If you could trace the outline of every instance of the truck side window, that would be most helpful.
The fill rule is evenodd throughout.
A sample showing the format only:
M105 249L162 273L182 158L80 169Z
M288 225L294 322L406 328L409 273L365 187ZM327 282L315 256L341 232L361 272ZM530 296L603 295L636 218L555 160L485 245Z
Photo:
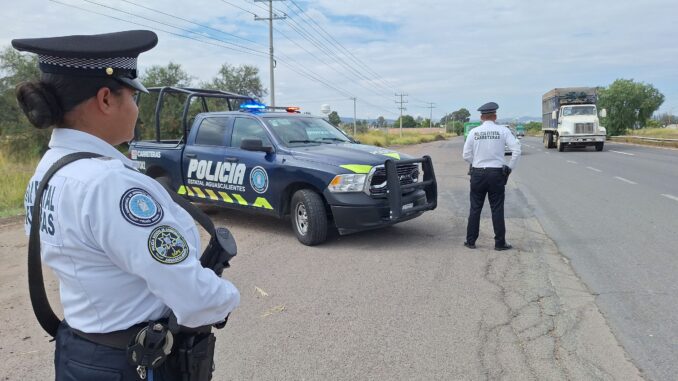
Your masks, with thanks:
M223 146L228 128L228 118L206 118L201 123L198 130L195 141L195 144L200 145Z
M264 146L272 146L271 142L264 128L257 120L248 118L236 118L235 121L231 141L231 147L239 148L243 139L261 139Z

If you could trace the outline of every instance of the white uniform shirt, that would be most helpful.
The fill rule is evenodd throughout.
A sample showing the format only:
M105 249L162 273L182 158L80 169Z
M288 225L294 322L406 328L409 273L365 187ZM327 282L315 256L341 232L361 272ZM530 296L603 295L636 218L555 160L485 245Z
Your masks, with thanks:
M481 125L474 128L470 131L466 139L463 149L463 159L476 168L487 168L485 167L500 168L506 164L504 156L505 152L505 145L508 146L512 153L511 159L507 165L514 170L521 153L521 146L519 141L511 132L507 126L495 124L493 121L486 121Z
M191 216L173 201L161 185L143 174L125 167L135 165L111 145L92 135L77 130L57 128L53 131L48 150L38 165L25 194L26 217L25 230L29 233L31 210L39 182L50 166L66 154L83 151L101 154L106 158L78 160L64 167L53 176L43 196L43 214L41 220L41 252L44 263L54 271L60 282L60 295L66 321L72 327L88 333L103 333L125 329L135 324L167 316L170 308L175 314L180 325L195 327L221 321L239 304L240 296L234 285L200 266L201 244L198 230Z

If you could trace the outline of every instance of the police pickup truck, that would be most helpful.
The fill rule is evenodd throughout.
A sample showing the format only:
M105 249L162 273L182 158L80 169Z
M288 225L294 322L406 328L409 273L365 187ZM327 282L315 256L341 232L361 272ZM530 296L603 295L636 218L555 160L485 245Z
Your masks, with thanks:
M229 208L247 210L282 218L290 217L292 227L299 241L307 246L325 242L329 226L334 226L341 235L390 225L420 216L423 212L435 209L437 204L437 186L431 157L413 158L392 150L361 144L321 118L300 114L296 109L272 110L247 97L221 91L166 87L149 89L157 99L155 111L155 130L130 142L129 157L137 162L140 170L164 183L190 201L217 205ZM166 96L179 94L186 97L181 117L182 137L172 140L161 140L160 113ZM216 111L208 106L219 103L227 111Z

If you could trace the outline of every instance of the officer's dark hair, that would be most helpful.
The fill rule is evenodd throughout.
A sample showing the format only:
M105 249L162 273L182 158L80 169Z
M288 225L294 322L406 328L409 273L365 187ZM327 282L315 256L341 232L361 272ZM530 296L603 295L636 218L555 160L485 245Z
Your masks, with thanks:
M96 95L101 88L107 87L114 93L118 93L124 86L113 78L78 76L47 73L43 73L40 81L24 82L16 86L16 97L19 105L30 122L37 128L42 129L54 126L61 127L64 123L64 116L82 102Z
M485 121L492 120L496 119L497 115L496 113L490 113L486 114L481 114L481 121Z

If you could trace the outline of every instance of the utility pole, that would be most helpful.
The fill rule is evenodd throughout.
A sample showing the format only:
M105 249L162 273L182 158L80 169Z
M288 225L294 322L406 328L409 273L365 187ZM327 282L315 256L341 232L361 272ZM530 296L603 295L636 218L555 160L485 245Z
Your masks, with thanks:
M275 15L274 17L272 3L274 1L286 1L284 0L254 0L254 2L269 2L269 17L265 18L260 17L255 15L255 21L263 21L261 20L269 21L269 27L270 59L270 99L271 107L275 107L275 97L274 74L275 61L274 56L273 33L273 21L278 20L285 19L287 16L281 16Z
M400 110L400 136L402 139L402 123L403 111L407 109L402 105L407 103L409 102L402 100L404 99L402 98L407 96L407 94L402 93L400 94L395 94L396 97L400 97L400 101L396 100L397 101L395 102L400 104L399 108Z
M426 107L430 109L430 117L429 122L430 120L430 124L429 128L432 128L432 109L437 107L433 105L435 104L433 103L429 103L429 105L430 106Z
M357 99L356 97L352 97L351 100L353 100L354 105L354 109L353 128L353 137L355 137L357 132L356 125L356 103Z

